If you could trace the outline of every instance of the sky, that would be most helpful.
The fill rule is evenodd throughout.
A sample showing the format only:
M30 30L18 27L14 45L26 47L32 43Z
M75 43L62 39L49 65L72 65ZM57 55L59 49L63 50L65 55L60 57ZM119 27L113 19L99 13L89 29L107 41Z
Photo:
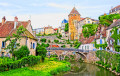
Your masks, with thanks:
M114 6L120 5L120 0L0 0L0 16L1 20L0 21L2 21L2 17L5 16L7 21L13 21L15 16L17 16L19 21L24 21L31 20L31 22L33 29L37 28L41 28L49 25L54 27L55 28L61 26L61 23L63 19L67 19L68 21L68 16L72 9L73 9L74 5L78 11L81 15L81 17L89 17L94 19L98 19L99 16L105 13L109 13L109 11L111 8L112 7L116 7Z

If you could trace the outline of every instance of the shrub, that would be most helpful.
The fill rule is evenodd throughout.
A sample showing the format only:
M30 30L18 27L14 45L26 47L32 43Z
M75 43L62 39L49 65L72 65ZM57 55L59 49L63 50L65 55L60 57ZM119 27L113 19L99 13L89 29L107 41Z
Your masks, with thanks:
M55 39L54 42L57 43L60 41Z
M60 47L64 48L67 46L63 45Z
M43 38L39 40L42 42L46 42L46 40L47 39Z
M43 62L46 56L47 51L46 48L40 45L37 45L36 50L36 54L42 57L42 60Z
M27 63L29 67L30 66L31 66L38 63L40 61L41 57L39 56L30 56L26 57L23 57L22 59L11 62L8 62L4 64L0 64L0 71L6 71L12 69L21 68L22 66L25 67Z
M48 40L48 44L49 43L52 41Z
M30 51L29 50L27 47L28 46L21 46L21 48L20 48L16 51L14 51L14 55L18 58L16 59L20 59L24 57L29 56Z

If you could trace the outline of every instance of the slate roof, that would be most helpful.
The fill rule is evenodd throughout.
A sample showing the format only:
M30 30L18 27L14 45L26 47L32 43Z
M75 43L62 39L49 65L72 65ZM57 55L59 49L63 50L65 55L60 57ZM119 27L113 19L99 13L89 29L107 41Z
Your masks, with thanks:
M65 19L61 22L63 23L67 23L69 22Z
M116 26L120 26L120 19L118 19L118 20L111 24L108 28L109 29L110 29Z

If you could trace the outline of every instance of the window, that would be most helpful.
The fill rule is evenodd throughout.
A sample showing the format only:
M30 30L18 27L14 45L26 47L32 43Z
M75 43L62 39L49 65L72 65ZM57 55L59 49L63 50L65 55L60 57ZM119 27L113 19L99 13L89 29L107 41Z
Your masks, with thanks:
M102 50L102 47L100 47L100 50Z
M2 58L4 56L4 52L2 52Z
M85 49L86 51L86 47L85 45Z
M89 50L89 46L87 46L88 51Z
M32 43L31 41L30 47L32 50Z
M90 21L87 22L90 23Z
M33 43L33 49L35 49L35 43Z
M83 51L83 47L82 45L82 49Z
M117 41L118 46L119 44L120 46L119 42L119 38Z
M112 35L111 31L110 33L110 37Z
M94 48L94 43L93 46Z
M16 47L16 41L14 47L15 49Z
M2 41L2 48L5 48L5 41Z
M119 34L119 28L117 31L117 34Z
M110 40L110 44L112 45L112 40Z

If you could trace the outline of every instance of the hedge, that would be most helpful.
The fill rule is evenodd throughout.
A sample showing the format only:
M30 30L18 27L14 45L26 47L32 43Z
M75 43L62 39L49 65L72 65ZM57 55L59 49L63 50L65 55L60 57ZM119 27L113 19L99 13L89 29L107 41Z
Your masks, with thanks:
M30 66L37 64L40 60L42 58L39 56L27 56L29 57L25 57L19 60L14 61L12 62L8 62L4 64L0 64L0 70L1 72L9 70L23 67Z

